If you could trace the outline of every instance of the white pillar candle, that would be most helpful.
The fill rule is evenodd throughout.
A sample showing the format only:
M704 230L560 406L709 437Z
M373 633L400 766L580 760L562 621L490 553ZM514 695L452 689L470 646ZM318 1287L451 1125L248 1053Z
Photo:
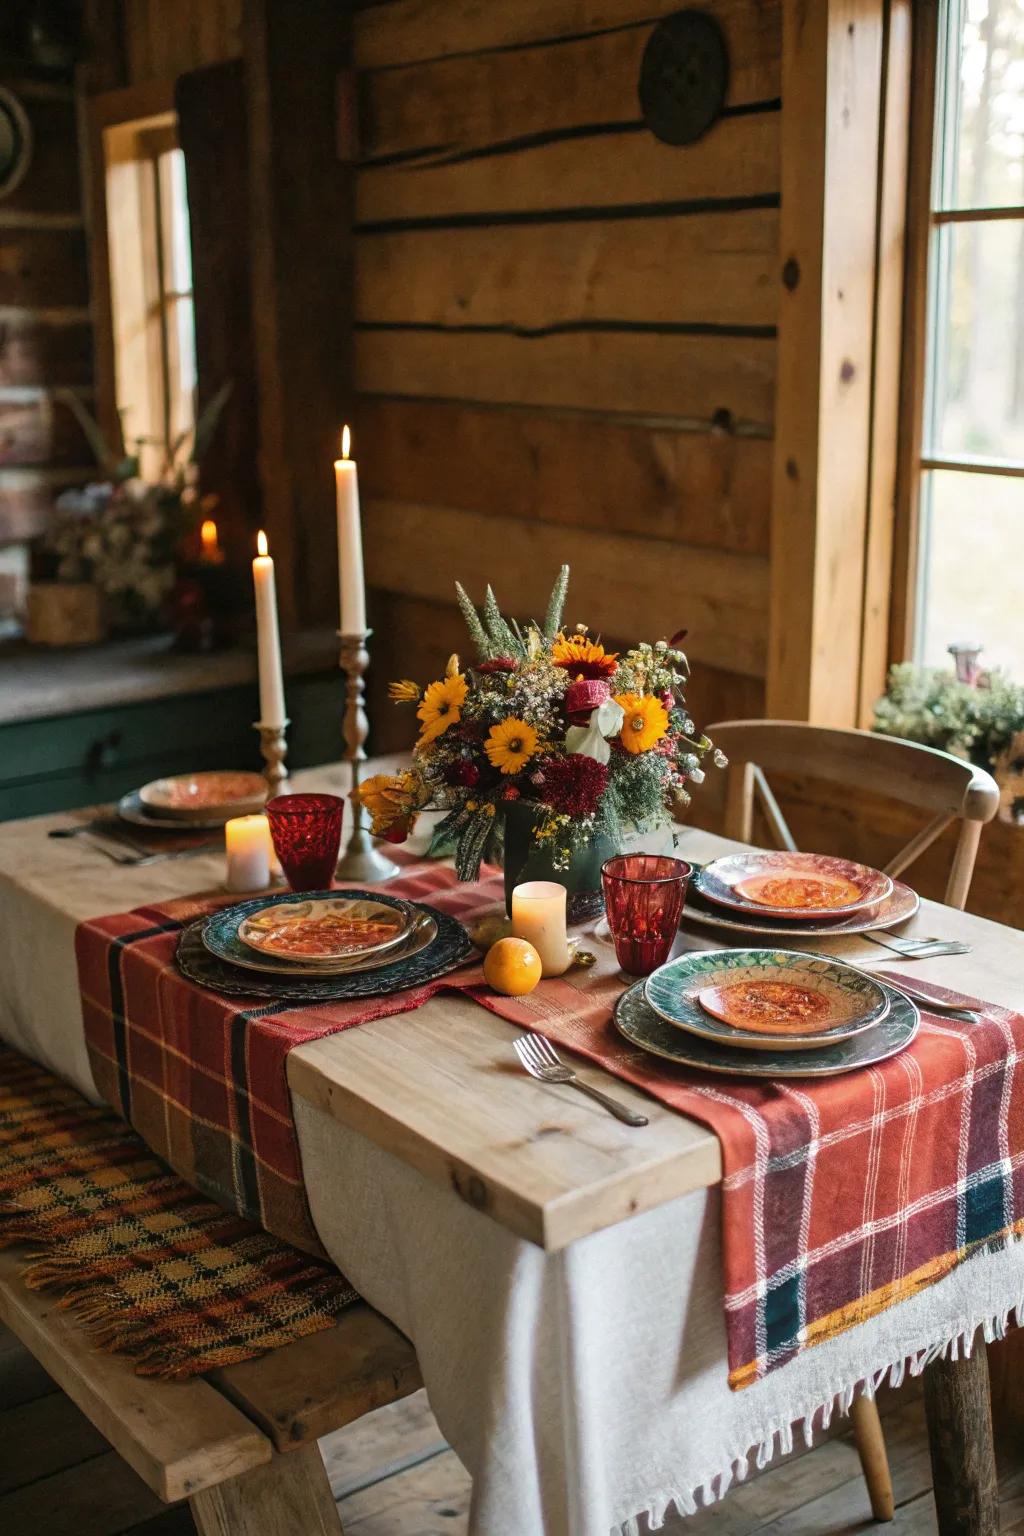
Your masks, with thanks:
M514 935L531 943L540 955L543 977L561 976L569 968L570 960L566 927L566 888L557 882L533 881L515 885L512 895L512 930Z
M260 724L281 728L286 722L284 691L278 620L274 563L268 552L266 535L261 529L257 539L258 555L253 561L253 573L257 627L260 710Z
M357 464L350 456L350 429L345 425L342 436L342 457L335 461L337 527L340 604L340 630L343 635L362 634L366 629L365 592Z
M273 850L268 818L264 815L256 814L230 819L225 826L225 837L227 860L227 888L234 892L256 891L264 889L270 884Z

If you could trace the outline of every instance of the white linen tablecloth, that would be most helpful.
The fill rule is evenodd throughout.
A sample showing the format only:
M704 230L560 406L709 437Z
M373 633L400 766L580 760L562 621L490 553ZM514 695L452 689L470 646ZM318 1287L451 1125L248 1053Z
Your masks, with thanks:
M1024 1305L1024 1260L1020 1246L976 1258L916 1297L811 1351L739 1394L728 1389L716 1189L698 1191L550 1254L516 1236L360 1135L299 1100L296 1119L313 1215L326 1249L364 1296L413 1339L438 1424L473 1477L472 1536L635 1536L642 1512L657 1529L674 1505L683 1513L722 1493L730 1480L792 1439L792 1428L849 1404L855 1388L910 1360L919 1370L929 1354ZM163 863L140 870L118 870L84 847L46 844L44 823L0 827L0 1037L95 1097L81 1025L73 947L76 920L213 885L221 868L209 859ZM683 851L700 857L701 836L693 832ZM55 847L61 850L59 882L53 878Z

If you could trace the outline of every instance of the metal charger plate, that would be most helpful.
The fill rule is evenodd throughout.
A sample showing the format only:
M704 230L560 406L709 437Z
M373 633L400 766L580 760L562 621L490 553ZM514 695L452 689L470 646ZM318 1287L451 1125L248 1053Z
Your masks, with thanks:
M882 1062L906 1048L914 1040L920 1025L919 1011L911 1000L888 988L890 1010L876 1026L848 1040L812 1050L771 1053L742 1052L684 1032L658 1015L644 999L644 981L639 981L622 994L615 1007L614 1022L621 1035L644 1052L688 1068L731 1076L766 1078L828 1077Z
M392 953L366 955L333 964L306 964L300 961L278 960L248 949L230 926L219 924L214 920L222 914L213 914L205 920L201 933L203 943L213 956L246 970L288 978L340 976L378 968L416 955L435 941L438 933L437 921L433 914L416 911L410 928L402 937L402 944Z
M673 1026L731 1048L778 1054L817 1050L856 1035L878 1024L890 1008L890 995L876 979L832 957L775 949L724 949L716 952L683 954L655 971L644 983L644 997L653 1010ZM794 982L815 991L844 993L852 1016L812 1035L761 1033L731 1025L707 1012L698 997L702 989L709 984L726 985L749 978L753 971L759 978Z
M427 983L462 967L478 953L463 925L451 916L419 903L411 903L418 911L428 914L437 924L437 938L423 951L369 970L329 977L265 975L246 972L212 954L203 943L202 930L208 918L202 917L182 931L175 961L182 974L200 986L230 996L312 1004L320 1002L381 996ZM266 897L260 897L256 905L266 905Z

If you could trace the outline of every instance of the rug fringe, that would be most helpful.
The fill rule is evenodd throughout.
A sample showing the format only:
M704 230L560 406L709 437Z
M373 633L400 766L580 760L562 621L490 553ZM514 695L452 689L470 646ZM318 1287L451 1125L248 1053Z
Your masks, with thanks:
M668 1488L651 1501L647 1509L615 1526L609 1536L642 1536L641 1518L645 1518L648 1531L661 1530L673 1511L684 1518L719 1501L733 1484L744 1481L753 1465L762 1471L776 1455L789 1453L794 1447L794 1430L798 1428L806 1448L812 1447L815 1430L827 1431L833 1417L848 1415L857 1396L873 1397L886 1382L896 1390L908 1375L915 1377L936 1360L970 1358L979 1330L987 1344L1005 1336L1014 1318L1016 1327L1024 1327L1024 1292L1015 1304L997 1314L973 1321L959 1320L945 1340L908 1354L865 1373L853 1383L835 1384L814 1406L799 1405L790 1416L772 1421L760 1441L745 1448L735 1445L728 1447L726 1464L690 1488Z

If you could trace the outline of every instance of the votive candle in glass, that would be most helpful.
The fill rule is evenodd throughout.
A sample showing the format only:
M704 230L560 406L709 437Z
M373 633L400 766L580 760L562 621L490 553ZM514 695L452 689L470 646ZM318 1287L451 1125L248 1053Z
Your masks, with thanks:
M264 814L253 814L230 819L225 826L225 839L227 859L227 888L234 892L255 891L265 889L270 883L273 851L268 820Z
M568 968L571 958L567 940L566 921L567 889L561 883L545 881L530 881L515 886L512 895L512 934L532 944L540 956L543 977L561 976Z
M691 868L687 862L668 856L635 854L612 857L602 865L602 876L607 918L619 964L624 971L634 976L647 976L667 961L678 929Z

